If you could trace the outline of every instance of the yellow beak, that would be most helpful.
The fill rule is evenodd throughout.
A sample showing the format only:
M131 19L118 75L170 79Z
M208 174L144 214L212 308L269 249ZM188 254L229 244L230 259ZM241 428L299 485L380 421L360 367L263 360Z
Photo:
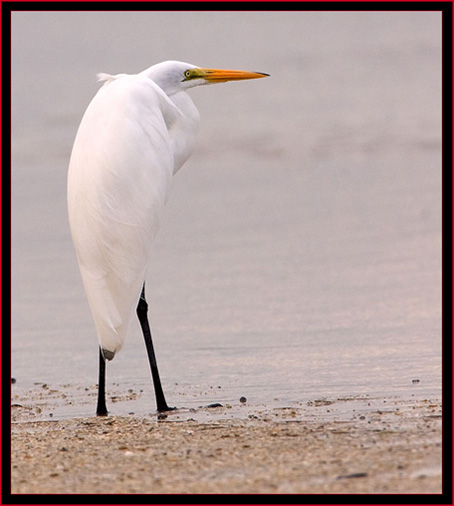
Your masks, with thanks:
M241 80L254 79L261 78L269 76L269 74L253 72L232 70L210 69L202 68L197 69L202 73L201 77L202 77L211 83L217 83L235 80Z

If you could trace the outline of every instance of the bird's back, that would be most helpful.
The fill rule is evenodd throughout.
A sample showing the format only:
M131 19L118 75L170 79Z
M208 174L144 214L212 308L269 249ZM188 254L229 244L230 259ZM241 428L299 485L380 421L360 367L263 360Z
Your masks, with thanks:
M86 291L102 348L115 353L122 347L130 321L139 298L150 254L151 243L158 229L161 211L166 199L171 177L175 169L175 151L172 128L178 128L180 112L164 93L149 79L138 75L113 78L101 88L87 109L78 131L72 152L68 176L68 207L71 230Z

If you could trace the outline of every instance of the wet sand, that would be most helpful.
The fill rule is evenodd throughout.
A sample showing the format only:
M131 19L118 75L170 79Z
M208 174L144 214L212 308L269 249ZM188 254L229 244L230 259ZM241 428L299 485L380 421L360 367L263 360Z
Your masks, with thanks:
M441 494L441 404L437 400L344 399L317 399L298 407L278 408L229 406L207 409L175 411L164 417L131 415L125 416L92 417L34 421L36 416L23 405L15 407L16 419L12 426L12 494L19 494L241 494L295 494L392 493Z

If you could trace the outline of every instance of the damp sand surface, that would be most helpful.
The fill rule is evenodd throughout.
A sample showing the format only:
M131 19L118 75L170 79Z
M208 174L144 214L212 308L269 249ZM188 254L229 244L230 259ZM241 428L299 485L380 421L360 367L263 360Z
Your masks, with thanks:
M251 406L246 402L214 408L180 409L159 416L155 414L45 419L24 405L13 407L12 442L12 494L312 494L441 494L441 402L429 399L407 400L387 398L346 397L316 399L286 407Z

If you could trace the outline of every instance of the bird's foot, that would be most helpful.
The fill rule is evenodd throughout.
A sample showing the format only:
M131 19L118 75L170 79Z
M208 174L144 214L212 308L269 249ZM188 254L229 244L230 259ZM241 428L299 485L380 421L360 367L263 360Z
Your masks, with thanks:
M166 404L158 406L157 411L159 413L164 413L170 411L176 410L179 408L175 407L170 407Z

